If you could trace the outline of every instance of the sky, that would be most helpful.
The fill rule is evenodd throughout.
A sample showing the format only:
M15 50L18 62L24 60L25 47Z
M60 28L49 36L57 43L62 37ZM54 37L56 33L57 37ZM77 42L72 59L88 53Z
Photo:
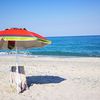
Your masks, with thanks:
M31 31L38 33L44 36L63 36L88 35L100 35L100 0L0 0L0 30L4 30L3 29L15 27L20 28L26 28Z

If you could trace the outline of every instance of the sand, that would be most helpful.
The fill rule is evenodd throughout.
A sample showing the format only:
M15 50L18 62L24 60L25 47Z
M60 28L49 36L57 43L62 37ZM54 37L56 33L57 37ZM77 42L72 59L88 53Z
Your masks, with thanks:
M14 65L15 65L15 57L13 56L8 56L0 56L0 100L100 100L100 58L84 57L77 58L73 57L74 58L54 57L37 57L20 56L19 59L19 65L21 65L25 66L25 70L27 78L29 89L20 94L18 94L12 89L11 88L9 82L10 67Z

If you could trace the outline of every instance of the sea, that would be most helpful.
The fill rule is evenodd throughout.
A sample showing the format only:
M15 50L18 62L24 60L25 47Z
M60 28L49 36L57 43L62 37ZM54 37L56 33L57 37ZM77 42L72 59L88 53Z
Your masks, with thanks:
M100 57L100 35L97 35L93 36L66 36L52 37L48 37L46 38L52 41L52 44L46 46L41 48L33 48L25 50L19 50L18 53L22 55L37 56L53 56L57 57L55 56L62 57ZM3 55L1 54L6 54L8 53L13 54L14 51L2 50L0 50L0 54Z

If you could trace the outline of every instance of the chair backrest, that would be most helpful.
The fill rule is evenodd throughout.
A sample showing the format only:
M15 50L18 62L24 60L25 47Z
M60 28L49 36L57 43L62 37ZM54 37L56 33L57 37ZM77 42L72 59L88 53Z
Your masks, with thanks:
M18 73L21 74L25 74L24 66L18 66ZM11 72L16 72L16 66L12 66L11 68Z

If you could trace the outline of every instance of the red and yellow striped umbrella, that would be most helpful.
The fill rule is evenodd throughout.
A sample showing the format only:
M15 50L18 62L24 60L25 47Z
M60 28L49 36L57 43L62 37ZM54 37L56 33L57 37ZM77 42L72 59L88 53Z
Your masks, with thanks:
M10 28L12 29L7 29L0 31L0 49L16 49L17 46L17 49L24 49L38 47L42 47L46 45L51 44L51 41L48 40L42 36L40 36L40 35L33 32L31 32L25 29L19 28Z

